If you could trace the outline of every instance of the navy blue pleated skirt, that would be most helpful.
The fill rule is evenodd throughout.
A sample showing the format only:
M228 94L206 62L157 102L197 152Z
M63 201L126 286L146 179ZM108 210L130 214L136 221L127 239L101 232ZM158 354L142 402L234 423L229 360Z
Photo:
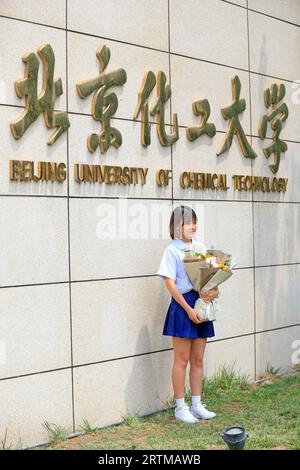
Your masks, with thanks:
M163 331L163 335L176 337L196 339L197 338L206 338L215 336L213 321L203 322L200 324L196 324L190 320L185 310L177 303L173 297L170 303L166 317ZM197 299L199 298L198 292L192 290L182 295L188 304L193 308Z

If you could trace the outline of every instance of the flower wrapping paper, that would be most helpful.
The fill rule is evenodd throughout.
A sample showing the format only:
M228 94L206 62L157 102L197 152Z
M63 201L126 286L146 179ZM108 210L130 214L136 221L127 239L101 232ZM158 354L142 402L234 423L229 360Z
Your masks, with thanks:
M183 261L184 267L193 286L193 289L200 293L201 291L206 292L217 287L231 277L233 273L232 270L236 263L235 259L232 255L222 252L224 251L211 249L204 253L197 250L197 244L191 244L189 248L185 249L185 255ZM196 302L194 308L196 311L198 316L204 321L212 321L216 320L216 314L219 309L219 303L217 298L210 302L206 302L199 297Z

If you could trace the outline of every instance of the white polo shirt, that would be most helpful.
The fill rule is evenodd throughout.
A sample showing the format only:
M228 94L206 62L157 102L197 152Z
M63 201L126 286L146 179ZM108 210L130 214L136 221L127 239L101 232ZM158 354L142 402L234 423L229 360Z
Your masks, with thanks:
M192 244L190 243L184 243L181 239L175 238L164 251L160 265L157 274L163 279L166 277L173 279L175 283L179 290L182 294L188 292L193 289L193 285L192 285L186 272L182 261L184 257L184 250ZM194 242L203 247L203 252L206 252L206 246L195 239L192 239L192 243Z

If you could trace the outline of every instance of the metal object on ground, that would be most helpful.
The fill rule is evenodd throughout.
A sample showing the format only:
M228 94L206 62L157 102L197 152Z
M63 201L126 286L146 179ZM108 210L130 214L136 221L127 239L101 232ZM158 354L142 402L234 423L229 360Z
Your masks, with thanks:
M243 450L245 445L246 440L248 436L248 434L245 430L244 428L236 426L237 427L232 427L225 429L224 433L221 436L226 444L227 444L230 450Z

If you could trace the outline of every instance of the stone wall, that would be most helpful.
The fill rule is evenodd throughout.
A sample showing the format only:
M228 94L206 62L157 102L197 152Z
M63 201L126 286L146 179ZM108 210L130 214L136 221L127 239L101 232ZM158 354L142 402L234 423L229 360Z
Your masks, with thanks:
M209 246L219 247L234 254L239 261L234 276L222 286L220 319L215 324L216 336L208 342L204 372L210 376L220 365L227 364L253 378L269 366L286 368L292 364L295 341L300 339L299 305L300 139L300 108L296 81L300 78L300 3L296 0L243 0L84 0L2 0L0 4L0 400L0 438L8 430L7 441L23 447L46 441L47 436L41 424L46 421L68 427L71 432L78 431L85 418L93 425L102 426L118 422L128 413L146 414L165 407L164 403L171 394L172 339L160 335L170 297L156 272L164 249L169 243L167 228L171 209L182 203L194 207L199 217L199 237ZM55 56L55 77L62 78L63 94L56 100L55 109L68 112L71 127L51 147L46 144L53 131L46 128L42 115L33 123L20 140L15 140L9 126L22 112L25 102L16 95L13 83L24 76L23 54L34 52L44 43L51 43ZM105 154L89 152L86 142L89 132L99 132L100 124L91 117L92 96L82 100L76 92L76 83L100 74L96 51L103 44L110 48L111 56L106 72L123 67L128 75L126 85L114 89L120 103L111 123L122 133L123 142L119 150L112 147ZM284 83L289 114L281 134L289 149L281 157L277 177L288 179L286 192L237 191L232 188L231 175L274 177L268 166L275 157L265 158L263 148L272 143L270 123L265 141L258 138L259 119L266 113L263 91L273 83ZM171 123L171 114L178 113L179 139L173 146L162 147L158 139L154 123L151 127L151 145L145 149L140 143L141 121L132 119L144 73L149 70L165 72L173 93L166 106L166 123ZM237 75L241 80L241 98L246 99L246 108L239 120L258 158L244 158L236 136L229 151L215 156L229 125L219 110L232 103L231 78ZM75 182L74 163L148 168L147 184L125 185ZM64 162L67 172L65 182L10 181L9 160ZM213 139L205 135L193 143L186 138L186 128L200 123L192 111L192 102L205 98L209 100L211 111L209 122L215 123L217 133ZM178 182L183 171L226 174L229 190L183 189ZM160 187L155 182L156 171L162 168L174 171L169 185ZM111 237L103 240L101 223L106 216ZM39 91L42 87L42 67L40 63Z

